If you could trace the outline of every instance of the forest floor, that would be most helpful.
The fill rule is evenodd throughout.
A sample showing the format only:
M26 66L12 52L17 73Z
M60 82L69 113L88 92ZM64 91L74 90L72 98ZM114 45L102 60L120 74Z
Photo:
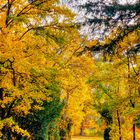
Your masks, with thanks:
M99 137L85 137L79 136L76 136L72 137L72 140L103 140L103 138Z

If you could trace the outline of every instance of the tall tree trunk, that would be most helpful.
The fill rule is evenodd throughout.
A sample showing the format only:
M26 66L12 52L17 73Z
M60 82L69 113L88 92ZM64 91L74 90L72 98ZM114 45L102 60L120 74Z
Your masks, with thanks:
M136 140L136 128L135 130L136 127L134 122L133 127L133 140Z
M130 57L131 56L127 55L128 65L128 77L129 91L129 96L131 96L131 91L130 78L131 78L130 75L130 60L131 62ZM133 133L133 140L136 140L136 134L135 123L133 121L133 131L132 129ZM130 102L133 108L135 108L135 102L132 101L132 99L130 99Z
M119 111L117 109L117 117L119 130L119 140L122 140L121 128L121 124L120 120Z

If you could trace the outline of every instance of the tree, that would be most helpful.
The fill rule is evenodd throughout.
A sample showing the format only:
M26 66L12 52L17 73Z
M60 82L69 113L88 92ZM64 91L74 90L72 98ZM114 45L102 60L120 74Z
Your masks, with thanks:
M32 139L33 136L35 139L39 132L36 132L37 130L45 128L60 115L61 109L62 111L63 102L60 98L60 94L59 83L57 79L58 67L61 62L58 63L56 59L60 54L64 47L69 47L65 44L68 40L72 40L69 35L69 31L73 29L73 32L76 31L72 22L71 21L73 14L68 10L62 6L60 6L56 0L47 1L39 0L28 1L12 0L5 0L0 2L0 46L1 46L0 53L0 90L0 106L1 110L0 113L0 121L1 139L9 139L13 138L17 139L21 139L21 137ZM46 132L40 132L40 135L44 138L46 138ZM59 21L61 16L65 18L61 21ZM31 124L30 128L28 124Z
M68 5L76 11L77 15L75 20L81 27L81 34L84 35L88 36L90 40L91 39L93 38L96 39L102 39L110 33L115 28L128 28L132 26L133 25L139 24L139 16L140 12L139 10L140 4L138 0L134 1L136 2L129 1L131 2L127 2L115 0L108 1L104 0L98 0L94 1L90 0L86 1L80 1L78 2L74 0L69 0Z
M90 72L92 69L92 67L93 63L91 58L88 53L83 56L79 57L77 57L77 53L71 57L71 60L66 64L64 69L61 70L63 75L61 75L60 80L62 84L62 89L63 95L62 93L62 98L64 98L65 105L64 108L62 115L62 120L60 124L60 127L61 133L63 136L64 137L70 136L70 134L68 133L72 132L73 128L77 128L81 127L81 122L83 121L86 114L83 111L83 109L88 110L88 108L86 104L87 102L89 103L91 99L89 86L86 84L86 80L90 74ZM81 50L80 48L79 52ZM89 65L88 67L86 66Z
M96 56L97 61L94 70L94 74L92 78L91 77L92 88L94 88L94 93L93 93L96 101L97 101L94 106L101 112L102 112L101 107L107 106L108 112L110 112L113 120L113 122L111 125L110 137L112 135L115 139L115 134L120 140L126 137L130 137L129 132L124 128L131 128L133 125L133 139L136 139L135 122L134 123L135 117L139 114L137 109L136 109L139 105L139 101L138 103L139 97L139 85L139 79L138 81L139 73L139 59L138 61L139 55L139 51L135 51L137 50L137 46L139 43L139 30L135 30L126 36L115 45L115 51L116 52L111 55L106 55L106 58L105 62L103 57L100 53L100 55ZM114 132L116 131L118 134L113 133L113 129L115 129ZM126 121L129 120L129 122ZM118 126L118 128L115 127Z
M83 20L78 20L78 15L76 21L76 22L80 24L82 28L90 26L90 32L88 29L87 34L91 40L92 37L94 41L92 41L84 47L84 50L80 54L80 55L87 51L91 51L96 58L100 60L100 58L96 55L100 55L100 52L103 56L102 61L101 71L103 68L104 63L109 63L111 64L110 67L114 67L115 65L123 67L122 71L121 73L121 68L116 75L121 75L117 78L119 79L114 78L117 83L122 83L128 88L127 92L118 84L117 88L113 85L114 81L110 81L110 85L112 85L114 95L120 91L128 94L122 98L128 97L128 101L127 99L126 103L129 107L130 106L137 112L134 108L136 104L137 96L139 92L137 85L139 82L138 78L139 76L139 66L136 61L138 56L139 59L139 31L140 27L139 22L139 8L140 4L138 0L133 3L119 3L119 1L90 1L81 2L77 3L78 2L73 1L72 6L77 7L78 11L82 11L81 12L83 16ZM118 127L119 139L122 139L122 133L121 115L123 111L119 109L115 108L116 112L116 119L118 123ZM103 79L107 78L103 76L99 81L96 81L96 84L100 86L96 88L102 89L103 93L112 98L109 93L108 88L106 88L106 84ZM133 139L135 140L135 127L135 123L133 123ZM111 103L112 107L115 102L114 97L107 103ZM107 70L112 76L113 72ZM127 73L127 78L124 73L124 72ZM123 77L123 80L119 78L120 77ZM93 77L97 80L98 78ZM121 107L126 106L125 104ZM100 33L102 35L97 35ZM106 70L106 64L105 65Z

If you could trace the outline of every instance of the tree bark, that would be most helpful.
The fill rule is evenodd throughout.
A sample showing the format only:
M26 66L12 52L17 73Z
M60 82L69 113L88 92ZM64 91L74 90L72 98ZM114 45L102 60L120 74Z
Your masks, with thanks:
M121 131L121 124L120 120L119 111L117 109L117 118L118 122L119 134L119 140L122 140L121 134L122 136Z

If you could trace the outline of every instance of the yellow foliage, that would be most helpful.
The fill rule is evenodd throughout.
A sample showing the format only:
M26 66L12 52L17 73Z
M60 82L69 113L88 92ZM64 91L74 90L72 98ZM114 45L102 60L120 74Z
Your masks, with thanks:
M63 73L66 69L62 70L64 67L68 67L68 65L74 55L78 51L78 47L80 43L80 36L77 29L73 24L72 21L74 14L69 10L63 6L60 6L58 0L42 1L44 0L37 0L32 3L28 1L24 0L18 0L8 1L4 0L0 2L0 65L0 87L3 91L1 92L2 96L0 99L0 105L1 109L5 111L5 114L0 116L1 121L0 128L6 127L14 133L19 134L23 136L30 137L29 133L18 126L18 125L11 116L24 117L35 111L42 110L43 108L42 106L44 101L51 101L50 92L46 89L46 85L54 81L56 76L52 74L53 69L60 70L57 80L61 80ZM63 17L63 21L59 21L61 16ZM64 77L64 81L67 81L68 77ZM69 76L71 72L69 68ZM62 81L63 86L65 82Z
M2 137L2 135L1 131L4 125L6 127L6 129L10 129L12 132L16 132L16 133L26 137L29 138L30 138L30 134L25 130L21 129L18 125L18 123L17 125L11 116L10 118L6 118L5 120L0 121L0 133Z

